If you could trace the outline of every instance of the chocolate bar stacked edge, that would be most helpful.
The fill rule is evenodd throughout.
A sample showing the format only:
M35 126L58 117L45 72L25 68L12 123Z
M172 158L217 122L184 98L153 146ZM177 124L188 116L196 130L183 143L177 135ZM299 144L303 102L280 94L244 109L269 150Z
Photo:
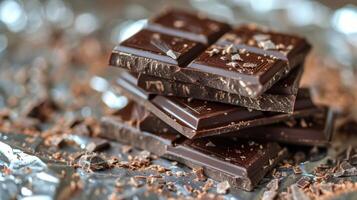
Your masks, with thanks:
M119 76L121 77L117 81L119 87L118 88L121 92L137 103L142 106L179 132L187 137L191 139L200 137L204 137L216 135L225 134L231 132L235 132L241 129L246 128L257 126L265 125L275 123L289 119L297 117L301 117L306 116L312 114L316 112L321 112L321 108L311 105L311 102L309 100L304 106L305 102L301 102L302 108L296 110L292 114L278 113L266 113L266 117L261 116L261 119L256 119L246 120L241 122L233 123L227 125L199 130L195 130L187 126L181 124L171 116L166 113L158 107L151 102L149 98L153 97L140 88L136 86L136 82L130 82L132 81L136 81L134 76L128 73L124 72Z
M200 85L180 82L156 77L143 74L140 74L138 78L138 86L140 87L149 93L167 96L173 96L218 102L241 106L256 110L276 112L291 113L293 112L301 76L303 72L303 67L300 66L293 70L288 76L281 80L269 90L267 92L256 98L251 98L231 93Z

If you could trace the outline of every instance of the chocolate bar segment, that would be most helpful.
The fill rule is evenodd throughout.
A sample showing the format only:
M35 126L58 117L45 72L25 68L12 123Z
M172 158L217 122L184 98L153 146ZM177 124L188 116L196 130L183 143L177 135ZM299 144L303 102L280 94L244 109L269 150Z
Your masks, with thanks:
M281 149L277 143L258 143L246 140L237 141L230 139L220 138L210 139L206 138L193 140L186 139L169 131L170 127L158 120L158 118L147 115L141 118L140 125L141 130L130 125L130 121L135 121L136 119L128 120L127 116L122 116L126 113L120 113L120 115L105 117L102 118L101 125L103 132L101 136L119 141L133 146L139 148L147 150L164 157L178 161L192 168L198 167L202 167L206 176L216 179L218 181L228 180L232 187L238 187L249 191L253 189L270 169L283 158L285 151ZM162 131L156 132L155 127L160 127Z
M113 51L119 53L124 53L127 55L133 55L152 59L156 61L180 66L184 66L191 62L193 58L199 54L205 47L200 43L179 37L164 34L144 29L135 34L134 36L126 40L116 47ZM140 65L145 63L136 63L139 64L131 66L127 65L128 68L135 67L140 67Z
M237 133L231 135L227 135L224 137L230 137L233 135L239 138L247 138L251 139L267 141L271 141L290 144L300 145L317 146L327 146L331 139L333 131L334 123L334 114L332 110L325 111L306 117L297 119L293 119L273 125L269 125L260 127L256 127L242 130Z
M174 96L190 98L224 103L241 106L257 110L279 112L291 113L293 112L300 79L302 72L302 68L296 68L285 78L280 81L265 93L257 98L252 98L230 93L212 88L196 84L185 83L156 77L143 74L139 75L138 80L138 86L150 93L168 96Z
M160 106L157 101L155 104L152 100L143 99L142 96L146 96L147 92L129 82L125 81L125 79L119 78L117 82L119 87L118 88L122 93L144 107L148 110L180 133L189 138L196 138L222 134L236 131L245 128L263 125L270 124L286 120L295 117L308 115L322 110L312 103L308 92L301 92L295 105L295 111L291 114L254 111L250 111L237 106L230 106L238 112L240 110L244 120L237 119L237 120L218 122L216 126L212 127L208 126L201 128L199 126L193 127L184 122L187 119L181 118L179 114L173 115L172 110L164 109L164 105ZM177 110L186 110L186 113L193 112L183 106L172 97L165 97L161 96L160 98L166 98L166 104L179 109ZM210 113L220 112L223 110L215 110L216 105L218 108L220 104L216 103L210 102ZM213 117L207 121L214 121L216 116L222 116L218 114L209 114ZM124 73L120 76L131 76L127 73ZM202 100L201 106L206 103ZM250 118L254 116L254 120ZM154 99L158 96L152 98Z
M229 140L233 139L237 141L248 139L267 142L268 141L288 144L310 146L328 146L332 137L334 125L333 121L335 117L332 110L326 110L326 112L318 113L312 116L290 120L273 125L269 125L250 128L239 131L233 133L220 136ZM140 129L150 132L161 133L163 132L172 134L177 132L153 115L151 114L146 117L151 121ZM208 137L215 141L217 137ZM155 127L151 126L155 123Z
M262 30L252 26L242 26L227 33L215 43L207 49L204 44L184 38L179 34L172 34L170 35L156 31L146 29L139 32L116 47L112 52L110 60L110 65L127 69L135 73L141 73L182 82L202 85L231 93L249 97L256 98L287 74L290 70L303 62L306 55L310 49L310 45L303 39L299 37L286 34L281 34L266 30Z
M335 113L330 109L324 109L326 110L302 118L290 119L289 120L272 125L259 126L245 129L231 133L221 135L220 137L231 139L233 138L237 141L244 139L248 139L262 141L267 141L298 145L317 146L327 146L331 140L334 128ZM161 134L166 133L174 133L178 134L179 133L152 114L146 116L145 120L140 123L140 129L149 132L153 132ZM214 138L211 140L215 140L215 136L207 138Z
M305 51L311 48L309 44L306 41L306 40L298 36L282 33L276 32L263 27L259 27L253 24L246 24L248 25L243 25L227 33L217 41L216 46L224 46L228 45L236 48L237 52L241 55L249 60L249 55L245 55L251 53L262 56L260 58L256 58L262 62L269 59L278 60L289 60L292 67L300 63L296 57L296 53ZM255 73L257 69L252 69L252 72ZM253 58L254 62L257 59ZM241 61L238 59L234 61ZM234 52L230 53L234 55Z
M285 155L285 150L282 150L277 143L258 143L250 140L236 140L233 138L202 138L198 139L192 140L187 139L181 143L173 147L169 146L167 150L168 158L176 160L192 168L199 167L204 168L205 173L207 176L217 180L228 180L231 186L241 188L250 191L258 184L268 171L272 169Z
M194 41L202 43L207 45L211 44L217 40L221 36L232 28L228 24L207 18L203 13L196 13L175 9L170 9L163 12L153 19L149 21L147 28L154 31L184 38Z
M281 78L285 76L288 72L299 64L303 63L305 57L310 47L304 39L292 35L277 33L271 31L260 29L254 26L242 26L227 33L220 39L216 43L212 45L189 65L188 68L209 74L212 74L212 77L223 77L227 78L225 83L221 81L214 87L211 82L208 86L225 91L251 97L257 97L268 89ZM205 81L200 79L199 82L206 85ZM237 91L231 91L234 87ZM239 87L235 87L237 83Z

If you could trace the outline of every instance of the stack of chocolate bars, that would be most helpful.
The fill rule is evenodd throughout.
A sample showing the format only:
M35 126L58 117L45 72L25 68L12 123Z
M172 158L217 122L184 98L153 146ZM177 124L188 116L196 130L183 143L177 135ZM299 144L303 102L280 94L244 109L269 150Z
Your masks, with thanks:
M202 167L207 176L219 181L227 180L231 186L251 191L266 174L271 169L284 157L286 151L280 144L290 144L319 146L328 144L332 130L332 115L326 108L313 105L308 89L298 88L303 69L304 60L311 47L305 39L297 36L274 32L254 25L245 25L233 28L228 24L210 19L203 15L179 10L167 10L150 20L146 27L114 48L110 58L110 65L128 70L120 75L117 82L122 93L130 99L129 105L112 116L102 118L103 137L123 142L185 164L191 168Z

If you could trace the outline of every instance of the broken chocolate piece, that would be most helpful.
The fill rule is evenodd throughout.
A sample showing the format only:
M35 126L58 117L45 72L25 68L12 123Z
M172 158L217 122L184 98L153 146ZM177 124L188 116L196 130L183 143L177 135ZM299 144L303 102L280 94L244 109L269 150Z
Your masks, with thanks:
M298 187L303 189L308 187L310 185L310 181L311 181L309 177L305 176L301 177L296 183L296 184Z
M106 149L110 147L110 143L108 141L104 140L97 140L93 139L90 143L86 145L86 150L89 152L95 152L100 151Z
M78 161L78 164L83 170L88 171L94 171L103 170L109 168L109 164L108 163L105 159L100 156L96 154L85 154L81 156Z
M193 172L196 176L198 181L205 181L207 179L204 174L204 169L201 167L197 168L195 168L194 167Z
M58 108L57 104L53 101L50 99L46 98L44 99L36 100L30 103L26 108L25 112L25 116L38 119L41 121L48 121L53 113L53 112L57 110Z

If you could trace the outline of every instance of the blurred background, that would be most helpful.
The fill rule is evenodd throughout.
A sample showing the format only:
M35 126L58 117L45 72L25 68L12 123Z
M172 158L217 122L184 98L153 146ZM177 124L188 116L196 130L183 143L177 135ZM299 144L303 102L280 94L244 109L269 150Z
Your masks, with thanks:
M74 1L52 0L45 1L37 0L2 0L0 4L0 108L8 108L21 111L29 99L38 98L49 95L66 110L65 115L81 115L85 117L96 115L101 115L109 110L121 108L127 101L123 96L117 96L110 86L120 70L108 68L107 63L112 48L121 41L127 38L147 24L147 18L154 15L165 7L181 7L198 10L218 19L237 25L243 23L252 22L270 27L279 31L296 33L305 36L313 45L313 49L308 58L302 84L311 87L315 100L323 104L327 104L351 117L357 114L357 72L357 0L290 0L178 0L174 1L156 0L128 0Z
M314 48L307 58L302 84L310 88L316 102L330 106L340 113L340 132L352 133L356 136L357 124L357 0L171 0L97 0L85 1L41 0L0 0L0 141L10 141L18 147L31 147L31 152L47 152L49 145L42 145L42 140L46 143L53 137L74 133L79 136L96 136L100 132L99 121L100 117L125 107L129 100L120 94L114 85L119 69L109 67L108 62L111 51L114 46L145 26L148 18L155 15L165 7L180 7L203 12L214 18L236 25L243 23L256 23L280 31L298 34L307 38ZM0 199L13 199L20 196L24 199L49 199L62 192L61 187L72 185L69 178L75 171L69 166L64 166L68 178L63 178L61 173L61 182L57 182L59 176L52 173L63 168L50 164L42 171L37 169L39 164L44 165L37 157L26 157L34 162L17 158L26 164L25 173L15 173L8 175L2 166L7 165L7 158L0 154ZM102 200L115 189L116 178L113 174L120 174L128 182L132 175L125 168L115 171L107 178L93 174L81 173L81 180L85 183L84 192L77 196L78 199L96 199L97 190L105 191ZM341 155L352 149L347 143L356 143L357 139L352 139L346 134L334 134L344 139L333 141L332 148L324 149L312 148L307 150L306 157L299 147L293 157L296 163L312 158L319 159L327 153ZM130 187L122 196L140 200L140 194L146 192L141 188L134 189ZM191 170L175 166L170 161L154 160L167 168L173 167L177 170ZM321 162L303 162L301 165L304 170L311 170ZM244 199L254 196L261 191L250 193L239 191L235 195ZM126 158L128 153L118 153L119 147L115 146L113 154ZM286 180L289 185L296 179L290 176ZM79 123L67 131L67 125ZM8 150L12 148L2 145L0 149ZM78 139L80 148L86 143ZM178 185L186 184L186 179L182 180ZM48 152L58 152L56 147ZM27 163L34 169L28 170ZM2 133L22 133L6 135Z

